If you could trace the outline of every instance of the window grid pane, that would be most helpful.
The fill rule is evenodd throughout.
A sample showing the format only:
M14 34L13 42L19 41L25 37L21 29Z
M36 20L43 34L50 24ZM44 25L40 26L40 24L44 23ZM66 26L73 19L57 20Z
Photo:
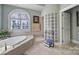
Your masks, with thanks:
M25 29L27 31L31 30L30 29L30 21L27 14L24 14L24 12L19 12L15 11L17 12L13 12L10 18L11 20L11 28L12 30L17 29Z

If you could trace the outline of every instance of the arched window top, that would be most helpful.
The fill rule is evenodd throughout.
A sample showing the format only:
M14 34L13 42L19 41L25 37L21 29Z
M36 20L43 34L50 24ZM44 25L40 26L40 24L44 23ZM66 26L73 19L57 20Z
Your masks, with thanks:
M9 18L12 19L19 19L22 20L20 19L25 20L29 20L30 18L29 14L24 10L20 9L14 9L16 10L12 10L9 14Z

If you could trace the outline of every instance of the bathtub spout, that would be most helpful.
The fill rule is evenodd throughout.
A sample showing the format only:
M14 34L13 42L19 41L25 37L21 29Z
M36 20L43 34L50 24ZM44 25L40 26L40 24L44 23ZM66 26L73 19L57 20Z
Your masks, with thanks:
M7 45L5 41L5 52L7 49Z

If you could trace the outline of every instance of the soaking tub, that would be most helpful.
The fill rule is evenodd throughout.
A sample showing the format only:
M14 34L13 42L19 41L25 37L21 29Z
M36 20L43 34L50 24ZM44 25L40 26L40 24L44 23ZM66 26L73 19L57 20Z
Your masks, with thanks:
M33 45L33 40L34 42L33 37L32 35L27 35L29 36L19 36L13 37L6 39L0 41L0 54L10 54L8 55L14 54L14 55L18 54L22 54Z

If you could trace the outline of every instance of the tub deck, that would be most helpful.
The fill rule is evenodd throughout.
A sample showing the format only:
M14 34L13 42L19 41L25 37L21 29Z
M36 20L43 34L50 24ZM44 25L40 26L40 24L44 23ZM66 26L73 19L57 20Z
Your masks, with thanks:
M18 41L19 39L17 41L15 41L15 43L12 42L12 45L11 42L9 43L7 47L8 49L2 53L1 53L1 55L4 55L5 54L5 55L19 55L19 54L22 54L33 45L34 39L33 36L29 36L28 37L26 36L26 38L24 38L23 40L20 39L20 42ZM12 38L9 38L9 39L12 39ZM14 38L14 37L13 37ZM9 44L10 44L10 45Z

